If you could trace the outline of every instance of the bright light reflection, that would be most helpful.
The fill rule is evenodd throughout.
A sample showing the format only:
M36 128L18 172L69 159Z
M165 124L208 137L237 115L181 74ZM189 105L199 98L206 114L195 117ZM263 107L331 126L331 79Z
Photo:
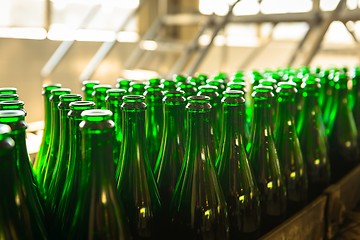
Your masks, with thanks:
M0 28L0 37L3 38L11 38L28 39L32 39L41 40L46 39L46 30L43 28L32 28L28 27L24 28L20 27L3 27L5 28Z

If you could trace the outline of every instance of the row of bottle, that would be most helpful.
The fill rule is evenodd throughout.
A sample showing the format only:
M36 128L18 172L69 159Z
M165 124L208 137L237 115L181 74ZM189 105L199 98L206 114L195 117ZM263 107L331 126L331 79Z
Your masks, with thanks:
M329 145L319 103L320 82L313 74L304 74L301 85L302 101L301 107L302 117L296 119L297 88L296 81L276 82L276 91L264 81L253 89L251 108L245 106L249 95L239 90L243 83L229 82L227 91L218 93L218 87L198 86L200 96L187 98L185 88L163 92L165 84L176 86L176 81L163 81L162 86L151 84L160 80L151 80L144 97L130 89L126 90L105 88L104 94L98 94L103 86L94 87L91 98L95 103L81 100L81 95L70 94L70 90L54 85L44 86L45 114L45 124L43 140L34 168L34 175L38 181L31 181L40 188L35 191L45 210L47 230L51 236L63 233L62 238L89 238L93 236L105 236L110 239L118 238L111 234L117 233L124 237L132 234L135 239L148 238L166 238L167 234L179 239L226 239L229 233L231 238L253 238L269 230L285 218L286 210L291 215L307 202L307 194L314 198L330 181L330 161L327 149ZM249 135L246 117L250 108L253 115L253 124ZM158 155L151 155L152 145L158 146ZM101 110L80 112L94 108L105 108L112 111ZM8 114L1 111L0 123L9 123L1 120ZM16 105L8 102L0 102L0 108L5 105ZM356 155L349 154L353 163L357 161ZM135 89L142 84L134 83L129 84ZM216 131L223 134L216 139ZM213 79L223 84L224 79ZM188 80L177 84L188 85ZM340 166L347 163L341 159ZM126 231L129 220L130 231ZM273 114L276 105L277 113Z

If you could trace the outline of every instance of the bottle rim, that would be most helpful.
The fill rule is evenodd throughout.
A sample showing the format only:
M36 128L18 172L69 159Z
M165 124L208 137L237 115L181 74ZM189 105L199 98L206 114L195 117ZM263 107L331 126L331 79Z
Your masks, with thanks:
M0 110L0 123L12 123L20 121L25 119L25 115L24 111L18 110Z
M100 122L108 120L111 120L113 114L112 113L110 110L96 109L88 109L90 110L85 110L81 113L81 117L82 117L84 121L93 122Z

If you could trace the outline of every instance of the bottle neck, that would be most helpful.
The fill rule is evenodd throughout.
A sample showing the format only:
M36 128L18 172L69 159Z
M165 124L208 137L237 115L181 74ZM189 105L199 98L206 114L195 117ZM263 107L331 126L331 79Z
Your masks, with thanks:
M165 141L168 137L172 138L177 137L181 141L183 138L182 134L183 130L185 114L185 101L183 104L179 105L164 105L164 128L163 132L164 134L163 136Z
M187 148L186 146L186 151L196 148L201 151L195 154L201 154L201 160L210 160L210 156L205 156L205 154L209 154L209 149L204 149L208 147L210 137L209 112L191 112L187 111L187 133L186 142ZM190 157L191 160L195 158Z
M17 154L18 152L19 164L22 166L27 166L23 164L30 164L26 161L29 161L27 148L26 141L26 130L27 126L24 120L13 123L10 123L9 126L10 126L12 130L10 134L10 137L15 141L16 145L15 146Z
M123 124L122 124L124 131L124 137L123 142L131 145L132 146L139 146L144 147L145 145L145 112L144 110L138 111L130 111L124 110L123 113ZM127 141L126 139L131 139L132 142Z
M52 121L51 110L50 94L44 94L44 128L44 133L45 135L49 135L50 133L51 125Z
M82 129L82 145L85 150L82 157L85 164L82 166L87 166L86 171L90 174L89 177L90 178L89 185L90 186L100 190L100 189L112 187L115 188L115 175L113 153L113 141L112 141L114 133L111 128L104 128L99 131L99 129Z
M60 142L64 144L68 142L70 136L69 133L69 120L67 116L67 114L70 109L68 108L63 108L59 110L60 122L59 120L60 126Z
M271 111L271 99L266 99L268 100L255 100L254 105L254 109L253 130L253 134L256 134L262 132L261 129L267 129L267 134L268 134L272 133L271 124L271 120L272 116Z
M223 142L233 138L236 138L242 141L244 136L243 137L244 131L243 133L244 125L244 120L245 116L243 111L244 107L240 105L238 106L224 106L223 119L223 124L222 128L223 138L221 142ZM240 144L243 142L239 143Z

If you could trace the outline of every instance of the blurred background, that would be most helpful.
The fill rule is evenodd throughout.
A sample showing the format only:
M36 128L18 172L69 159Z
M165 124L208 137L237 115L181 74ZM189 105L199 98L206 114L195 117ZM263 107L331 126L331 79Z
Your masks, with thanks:
M360 32L360 0L250 0L232 1L220 0L50 0L0 0L0 87L12 86L16 87L28 113L27 122L42 121L43 115L42 84L47 83L61 83L63 87L71 88L73 93L81 93L82 80L95 79L114 86L116 78L125 78L143 80L156 76L170 79L174 73L189 75L201 72L211 75L220 71L231 73L237 70L247 70L307 65L315 67L346 66L351 68L359 64L360 50L359 46Z

